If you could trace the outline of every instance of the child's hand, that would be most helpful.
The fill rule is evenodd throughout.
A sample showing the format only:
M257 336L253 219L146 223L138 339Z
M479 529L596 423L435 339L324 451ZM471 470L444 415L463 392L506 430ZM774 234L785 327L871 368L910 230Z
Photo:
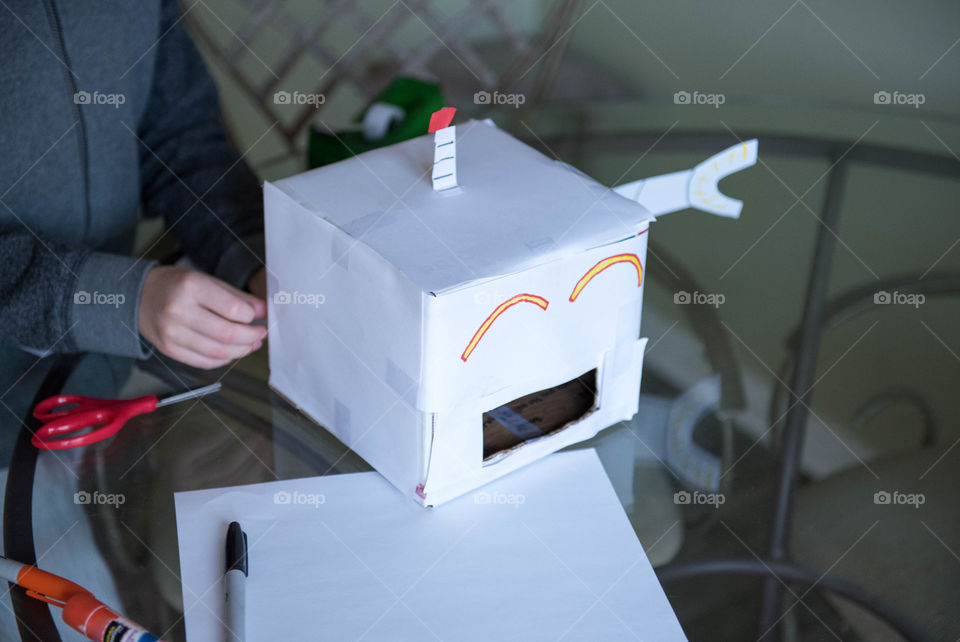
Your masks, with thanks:
M249 325L254 319L266 317L266 305L264 301L241 291L220 280L199 271L177 266L157 266L148 271L142 290L138 313L139 333L165 355L191 366L208 369L221 366L260 348L267 333L266 327Z

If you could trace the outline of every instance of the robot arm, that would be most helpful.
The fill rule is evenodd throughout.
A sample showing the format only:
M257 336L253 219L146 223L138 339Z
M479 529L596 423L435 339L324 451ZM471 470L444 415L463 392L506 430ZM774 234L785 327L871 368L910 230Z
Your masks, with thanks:
M753 139L729 148L705 160L692 169L653 177L632 182L613 188L617 193L641 204L656 216L691 207L721 216L738 218L743 205L742 201L732 199L722 194L717 187L719 180L731 174L754 165L757 159L758 141Z

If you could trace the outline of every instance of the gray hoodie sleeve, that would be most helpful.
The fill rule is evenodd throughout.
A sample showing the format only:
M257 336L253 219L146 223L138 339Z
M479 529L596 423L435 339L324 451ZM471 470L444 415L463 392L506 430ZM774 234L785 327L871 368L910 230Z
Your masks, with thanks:
M161 22L154 38L158 38L149 94L138 125L138 134L145 145L139 162L141 198L146 215L162 216L169 231L197 266L241 288L263 262L262 196L257 179L229 145L221 121L215 87L186 32L175 0L163 0ZM150 348L137 333L139 300L146 273L155 263L130 257L57 244L15 226L0 231L0 255L5 263L0 270L0 343L60 353L88 351L144 358Z
M178 5L174 0L163 0L158 49L149 100L139 127L139 135L144 144L140 154L142 198L147 216L163 216L167 228L187 255L199 268L241 288L264 262L262 195L258 181L241 157L229 144L221 119L216 88L197 50L185 30Z
M0 243L6 268L0 271L0 325L3 329L3 343L41 351L62 352L93 351L142 358L149 355L149 347L139 338L137 317L140 291L147 271L153 266L152 262L44 242L26 230L0 233Z

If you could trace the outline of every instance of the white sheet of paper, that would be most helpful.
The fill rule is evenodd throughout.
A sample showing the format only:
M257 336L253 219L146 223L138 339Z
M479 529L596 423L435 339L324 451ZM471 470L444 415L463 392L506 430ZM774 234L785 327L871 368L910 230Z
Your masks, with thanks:
M205 642L222 639L224 538L229 521L239 521L248 535L250 568L247 590L248 640L421 640L432 639L455 640L685 640L684 635L593 449L555 454L436 509L425 509L406 499L377 473L362 473L179 493L175 496L187 640Z

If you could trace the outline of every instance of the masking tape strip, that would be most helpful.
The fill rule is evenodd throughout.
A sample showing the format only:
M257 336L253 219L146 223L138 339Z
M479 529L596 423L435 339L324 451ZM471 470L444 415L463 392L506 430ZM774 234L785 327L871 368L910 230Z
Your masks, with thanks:
M396 363L387 358L386 365L385 382L394 390L396 394L407 402L411 408L416 408L417 388L415 380L408 376Z
M531 252L536 253L555 250L557 246L553 238L549 237L543 237L545 238L536 239L526 243L525 244Z
M351 415L350 408L338 400L334 400L334 420L335 428L339 431L345 432L350 430L350 417Z
M337 230L334 230L331 239L331 254L332 260L335 264L344 269L349 269L349 252L352 241L345 234L341 233Z
M381 210L377 210L356 218L342 226L343 231L355 239L360 239L369 232L372 228L376 227L381 228L397 220L396 214L385 213Z
M486 412L514 435L524 440L540 436L543 434L541 430L517 413L506 406L501 406Z
M610 368L610 376L618 377L630 369L633 363L633 345L639 337L640 319L640 302L635 300L621 306L617 318L616 341L615 345L608 354L611 361Z

